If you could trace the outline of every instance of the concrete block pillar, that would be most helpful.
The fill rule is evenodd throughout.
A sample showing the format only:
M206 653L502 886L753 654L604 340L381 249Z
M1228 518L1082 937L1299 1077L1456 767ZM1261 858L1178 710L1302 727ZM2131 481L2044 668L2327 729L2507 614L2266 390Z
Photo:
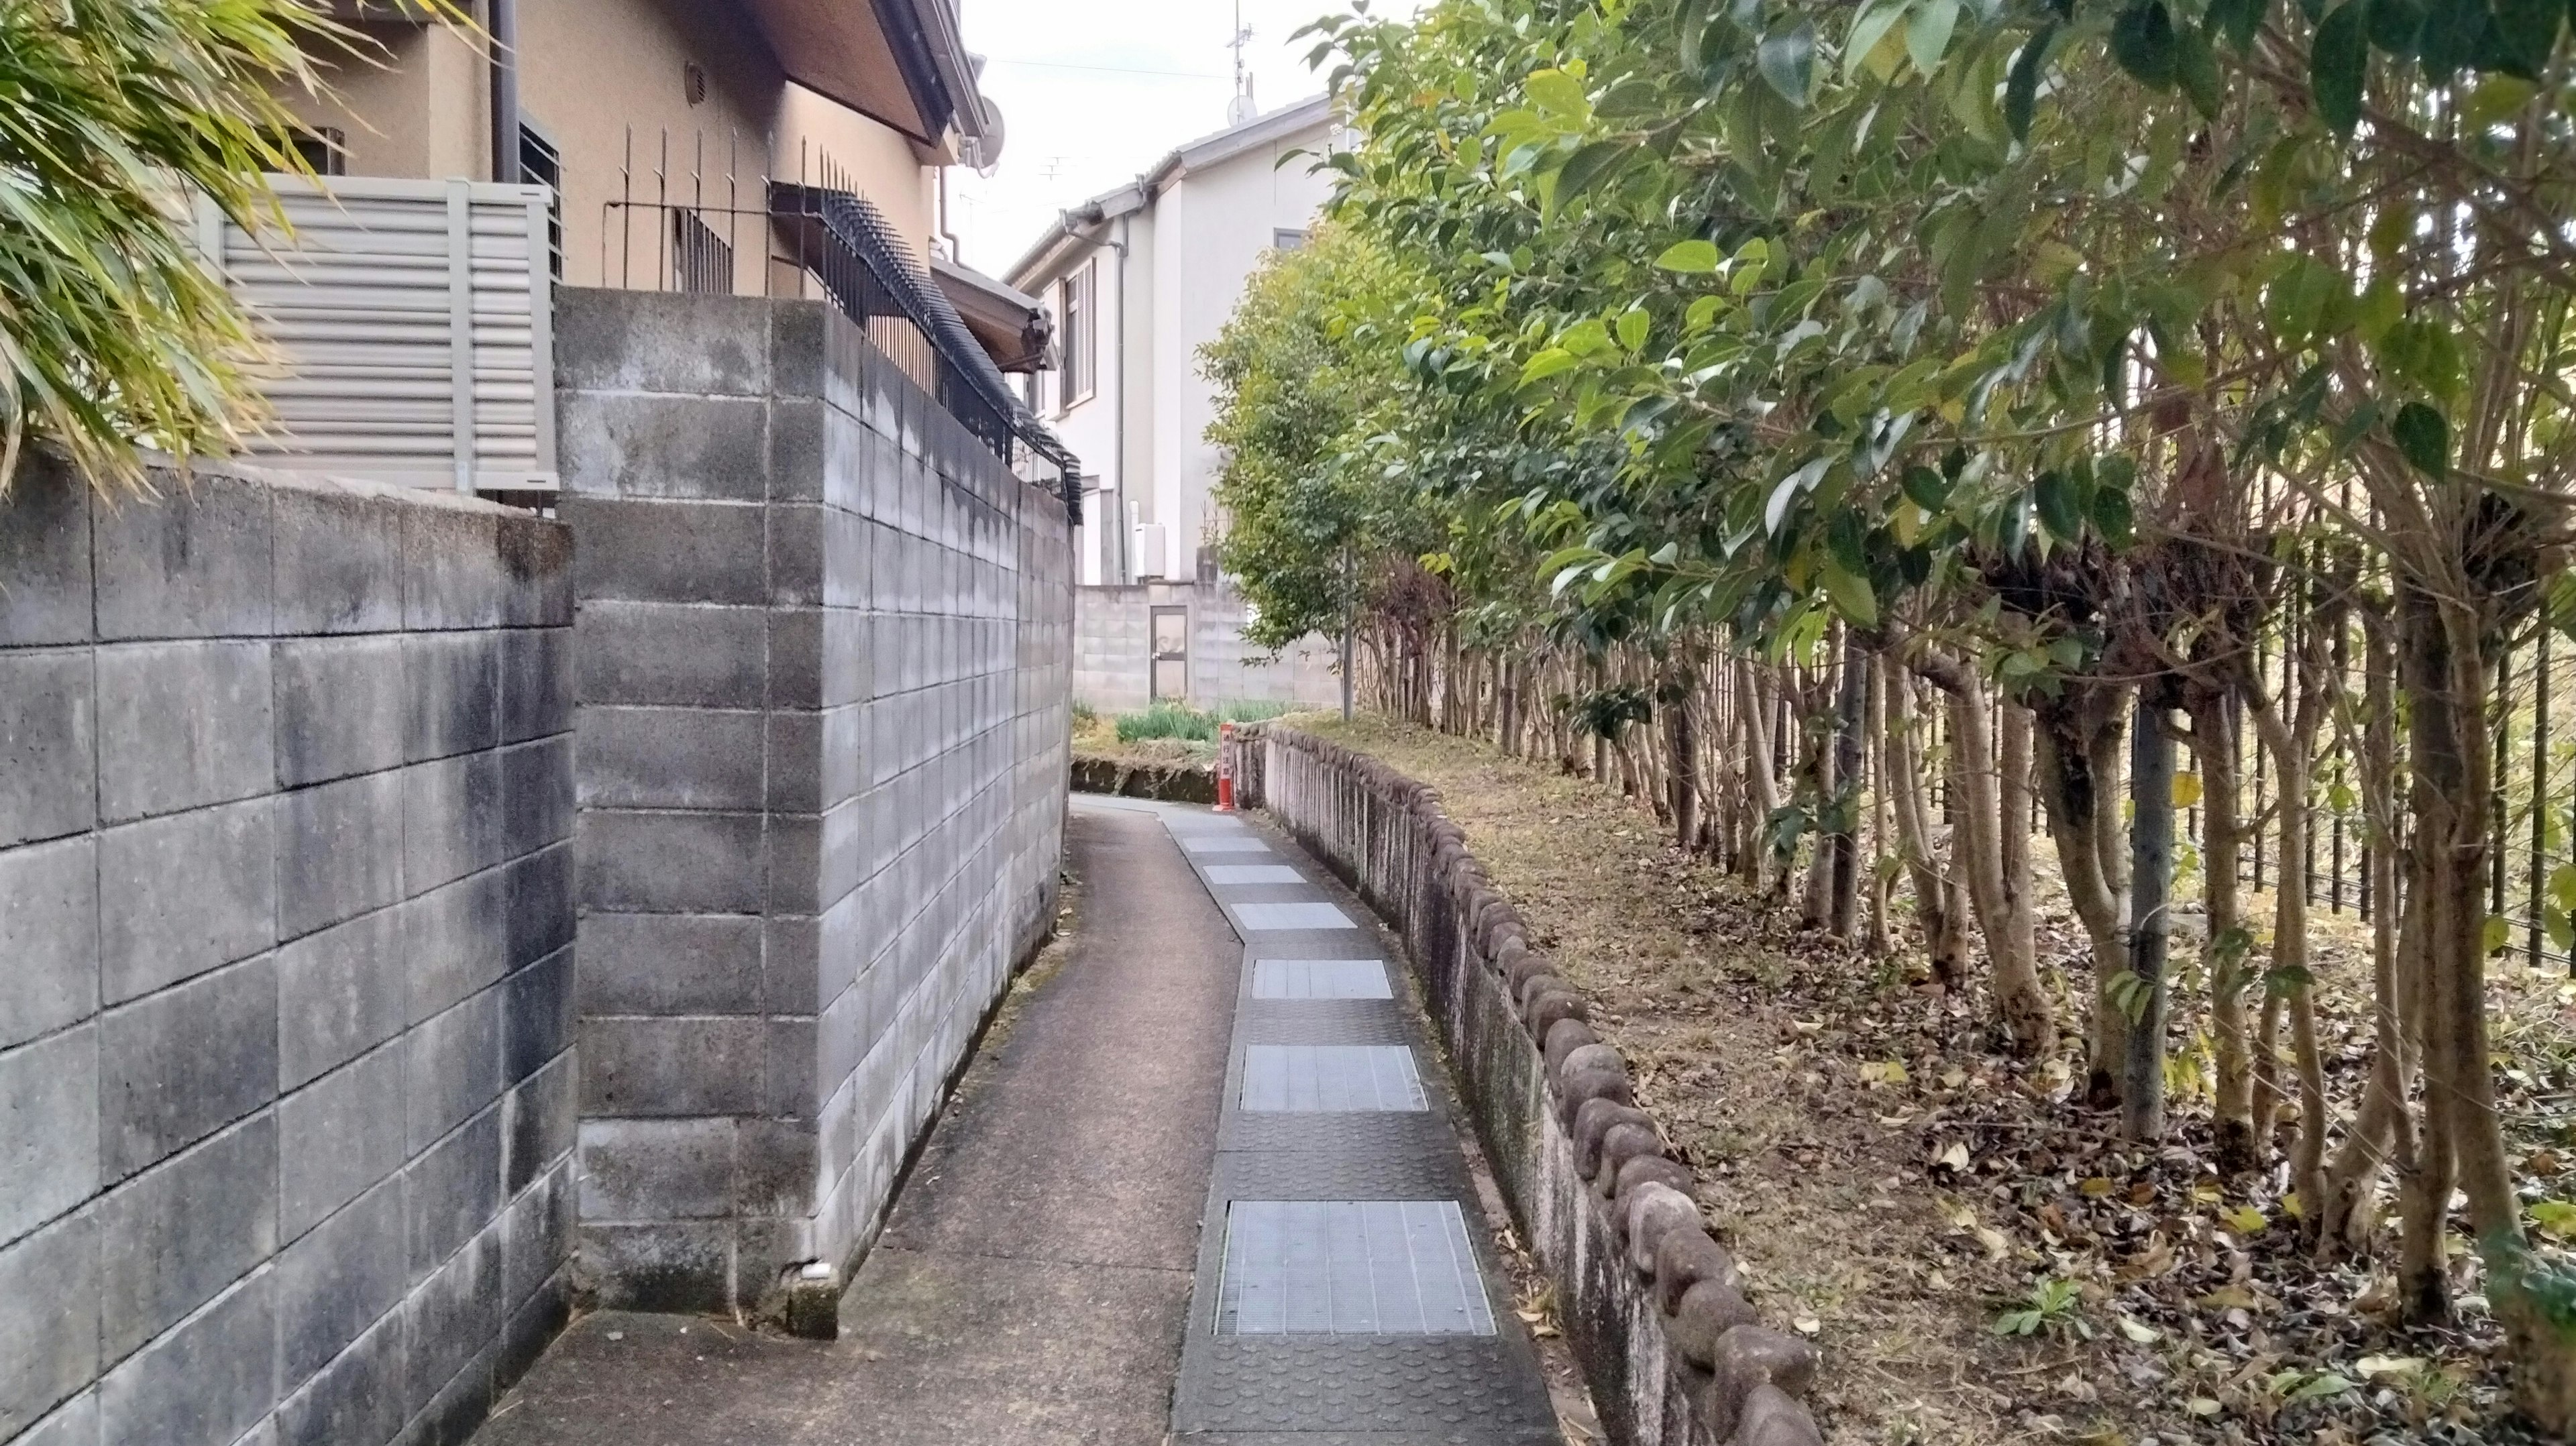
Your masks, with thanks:
M813 1261L838 1269L876 1227L899 1165L981 1017L1049 915L1061 829L1070 579L1062 504L1018 480L836 312L816 302L564 290L556 324L564 510L576 537L581 1253L594 1299L606 1306L687 1311L784 1309L786 1283ZM1015 644L1053 629L1054 642L1032 670Z

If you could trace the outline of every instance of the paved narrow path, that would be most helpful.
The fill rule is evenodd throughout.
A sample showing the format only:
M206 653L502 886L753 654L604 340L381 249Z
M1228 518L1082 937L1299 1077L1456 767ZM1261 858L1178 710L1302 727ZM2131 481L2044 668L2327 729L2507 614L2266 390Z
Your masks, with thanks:
M1450 1116L1449 1095L1404 989L1403 968L1360 917L1361 907L1296 848L1228 816L1172 809L1164 818L1242 939L1233 1039L1173 1425L1177 1441L1207 1446L1556 1446L1561 1440L1535 1354L1512 1309Z
M1509 1309L1430 1054L1384 953L1301 854L1206 810L1077 797L1069 840L1083 908L1068 958L1020 995L949 1104L842 1305L840 1341L821 1346L758 1336L712 1320L605 1313L578 1321L497 1409L474 1446L1154 1446L1532 1446L1559 1441L1530 1343Z

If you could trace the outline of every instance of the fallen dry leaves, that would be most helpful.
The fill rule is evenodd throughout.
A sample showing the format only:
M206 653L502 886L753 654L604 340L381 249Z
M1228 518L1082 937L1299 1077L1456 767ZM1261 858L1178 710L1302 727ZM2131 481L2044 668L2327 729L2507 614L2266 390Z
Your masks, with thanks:
M1650 813L1587 781L1462 740L1364 717L1348 728L1320 716L1292 721L1372 752L1441 791L1448 812L1562 970L1588 993L1597 1028L1630 1059L1639 1099L1657 1114L1766 1314L1818 1339L1829 1355L1814 1403L1834 1443L2275 1443L2516 1442L2492 1325L2473 1303L2458 1330L2398 1332L2379 1316L2388 1285L2367 1263L2319 1268L2297 1244L2296 1202L2275 1175L2222 1184L2205 1166L2206 1123L2186 1089L2172 1141L2153 1149L2118 1140L2115 1119L2083 1109L2074 1060L2017 1061L1998 1052L1980 994L1940 996L1905 954L1876 959L1795 926L1794 910L1752 896L1742 883L1670 849ZM2497 1036L2513 1140L2538 1197L2569 1195L2562 1154L2576 1158L2576 1024L2564 980L2503 980ZM2339 1098L2367 1064L2366 937L2322 909L2315 950ZM2043 881L2043 950L2062 976L2084 973L2082 937ZM2475 1292L2474 1263L2463 1259L2461 1290Z

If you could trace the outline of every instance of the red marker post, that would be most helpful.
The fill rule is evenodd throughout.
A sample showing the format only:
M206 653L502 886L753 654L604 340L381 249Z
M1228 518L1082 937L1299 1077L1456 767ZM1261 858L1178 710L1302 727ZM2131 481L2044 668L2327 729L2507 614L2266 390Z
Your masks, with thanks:
M1233 746L1234 723L1222 722L1220 726L1216 784L1217 796L1215 811L1222 813L1234 813Z

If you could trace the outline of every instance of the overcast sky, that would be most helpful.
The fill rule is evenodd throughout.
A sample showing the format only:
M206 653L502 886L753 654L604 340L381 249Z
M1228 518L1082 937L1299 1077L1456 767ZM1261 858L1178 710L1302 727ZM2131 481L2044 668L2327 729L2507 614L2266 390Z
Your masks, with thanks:
M967 47L987 58L982 89L1003 111L1007 129L1003 158L989 178L959 167L950 174L953 219L966 265L997 274L1014 262L1062 210L1131 179L1182 143L1224 128L1232 90L1234 0L962 0ZM1289 36L1317 15L1347 9L1347 0L1241 0L1242 22L1254 32L1243 53L1264 113L1323 92L1322 78L1303 64L1313 39L1291 45ZM1376 13L1411 13L1414 0L1381 0Z

